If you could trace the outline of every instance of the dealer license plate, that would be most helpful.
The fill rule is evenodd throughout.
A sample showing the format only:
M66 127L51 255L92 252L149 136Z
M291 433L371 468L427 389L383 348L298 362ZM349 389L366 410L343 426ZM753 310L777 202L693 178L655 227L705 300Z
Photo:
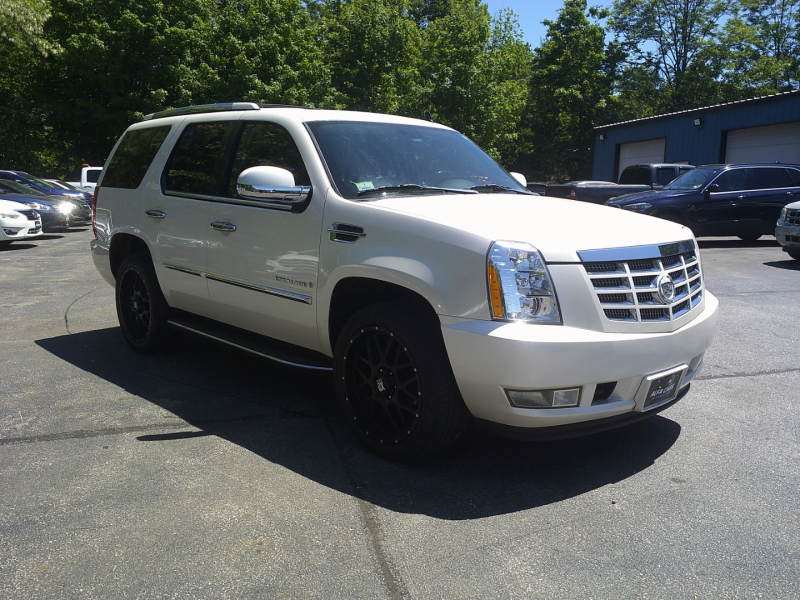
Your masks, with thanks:
M664 374L657 374L647 378L650 383L643 407L646 409L652 406L666 402L675 398L680 388L680 385L687 370L687 367L683 367Z

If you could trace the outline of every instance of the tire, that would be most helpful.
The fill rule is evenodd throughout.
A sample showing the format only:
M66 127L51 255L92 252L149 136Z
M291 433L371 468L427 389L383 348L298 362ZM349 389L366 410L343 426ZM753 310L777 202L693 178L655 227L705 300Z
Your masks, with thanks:
M130 346L138 352L148 354L157 352L165 346L168 329L168 306L161 291L150 258L142 254L133 254L124 259L117 274L116 281L116 306L118 318L123 335Z
M800 250L788 250L787 253L790 257L797 261L800 261Z
M763 236L760 234L749 234L747 235L738 235L737 237L741 240L746 243L753 243L755 242Z
M337 340L334 361L334 374L337 400L354 434L372 452L392 460L417 460L443 451L457 441L469 423L470 415L461 397L451 369L437 321L425 318L423 312L414 310L403 303L386 303L368 306L354 314L344 326Z

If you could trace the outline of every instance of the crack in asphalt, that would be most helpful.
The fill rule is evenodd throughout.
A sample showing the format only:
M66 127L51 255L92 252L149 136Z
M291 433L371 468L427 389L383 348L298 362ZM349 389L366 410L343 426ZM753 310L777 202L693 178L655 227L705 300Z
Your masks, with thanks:
M752 372L744 372L715 375L701 375L694 378L693 381L719 380L726 379L753 377L772 375L776 375L800 372L800 368L788 368L784 369L767 370Z
M409 592L396 566L384 547L383 541L384 535L378 511L375 505L363 498L364 485L359 483L352 459L352 451L349 445L342 440L340 433L328 422L328 431L341 460L345 476L351 488L351 495L357 506L359 514L368 542L371 551L379 569L379 573L389 597L393 600L402 600L410 597Z
M67 333L72 334L69 327L68 314L71 307L83 298L96 291L101 287L96 287L78 297L69 304L65 310L64 314L64 318L65 326Z

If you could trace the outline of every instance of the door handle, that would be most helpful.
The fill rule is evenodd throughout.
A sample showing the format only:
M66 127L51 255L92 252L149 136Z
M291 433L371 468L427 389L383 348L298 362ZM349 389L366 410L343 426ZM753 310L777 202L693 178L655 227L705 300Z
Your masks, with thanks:
M209 225L215 230L223 232L235 232L237 227L233 224L226 222L217 222L213 222Z
M166 213L162 211L158 210L146 210L145 213L147 217L158 219L163 219L166 217Z

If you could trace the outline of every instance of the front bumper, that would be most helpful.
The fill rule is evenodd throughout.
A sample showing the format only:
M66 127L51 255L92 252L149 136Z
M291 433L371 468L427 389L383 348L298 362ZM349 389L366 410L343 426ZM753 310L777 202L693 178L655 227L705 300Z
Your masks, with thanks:
M776 227L775 236L778 243L782 246L784 250L800 250L800 225L793 225L785 224L779 220Z
M718 318L718 300L706 290L704 311L677 331L666 333L606 333L572 327L443 319L442 332L452 367L464 401L475 418L510 428L557 428L613 418L636 413L644 415L653 414L678 399L701 368L704 354L713 338ZM538 390L580 387L579 406L560 408L521 408L512 406L505 390ZM647 377L684 365L686 369L677 399L643 408L648 386ZM613 391L609 394L595 394L613 382Z

